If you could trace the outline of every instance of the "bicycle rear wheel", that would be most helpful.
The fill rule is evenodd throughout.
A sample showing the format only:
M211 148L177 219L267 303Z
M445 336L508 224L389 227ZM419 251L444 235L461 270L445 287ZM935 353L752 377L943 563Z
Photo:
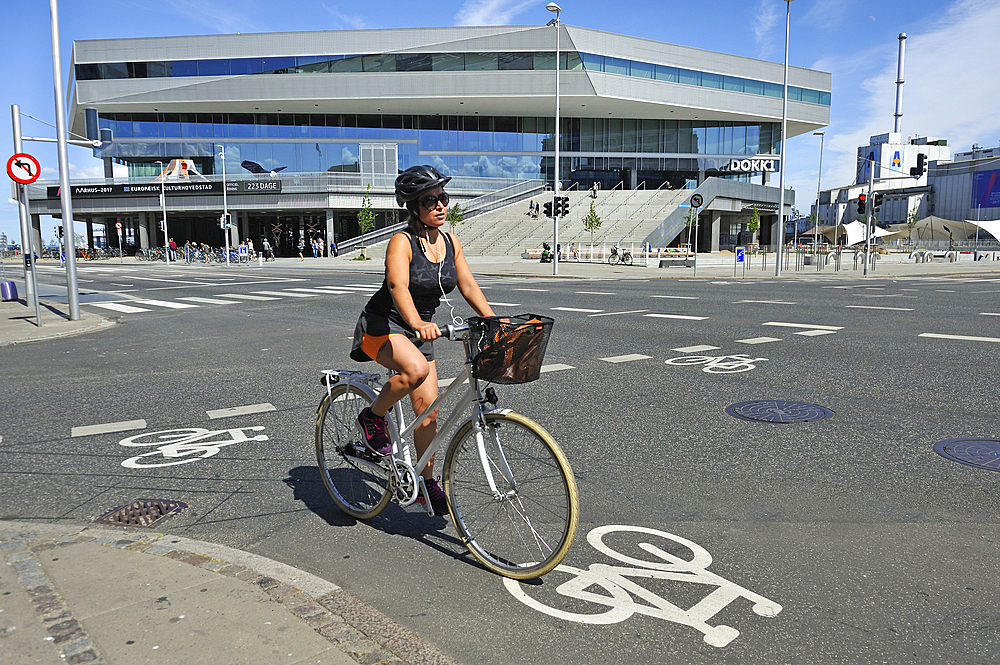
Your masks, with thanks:
M633 258L632 254L628 253L623 256L623 263L628 266L631 266L633 263Z
M444 466L443 479L453 522L464 543L476 559L493 572L514 579L531 579L547 573L561 562L572 544L579 516L578 494L574 476L563 452L549 434L534 421L515 413L492 413L485 416L484 447L488 465L500 496L494 496L487 484L472 421L463 425L452 440Z
M324 484L334 501L342 511L359 519L374 517L387 506L391 498L389 488L391 471L381 457L367 450L355 428L355 422L360 411L372 403L375 396L370 390L353 384L343 384L334 387L323 399L318 409L315 436L315 444L318 467Z

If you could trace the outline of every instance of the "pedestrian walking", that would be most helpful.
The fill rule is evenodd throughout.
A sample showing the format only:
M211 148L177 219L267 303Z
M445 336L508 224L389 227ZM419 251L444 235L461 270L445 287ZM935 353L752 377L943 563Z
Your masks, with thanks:
M337 244L335 240L331 240L330 247L330 251L332 256L336 257L340 255L338 249Z
M298 242L298 252L300 257L300 261L304 261L304 254L305 242L304 238L300 238Z

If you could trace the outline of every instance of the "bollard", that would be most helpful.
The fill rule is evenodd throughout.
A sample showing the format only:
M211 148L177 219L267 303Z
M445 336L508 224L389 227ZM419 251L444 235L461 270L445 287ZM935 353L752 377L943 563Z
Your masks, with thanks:
M264 257L263 253L259 253L261 254L258 254L258 259L259 267L263 267L264 263Z

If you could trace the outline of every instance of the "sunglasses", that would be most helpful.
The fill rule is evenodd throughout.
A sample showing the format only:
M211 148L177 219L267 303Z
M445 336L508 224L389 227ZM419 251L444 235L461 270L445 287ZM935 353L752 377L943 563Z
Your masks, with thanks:
M449 205L450 199L449 195L445 192L443 192L438 196L432 195L425 197L419 201L420 205L429 211L434 210L439 202L446 207Z

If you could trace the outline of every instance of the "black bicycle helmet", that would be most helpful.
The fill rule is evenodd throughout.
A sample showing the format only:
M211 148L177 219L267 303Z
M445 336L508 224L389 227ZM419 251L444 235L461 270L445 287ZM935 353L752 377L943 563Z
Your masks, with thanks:
M450 181L452 177L446 177L433 167L425 165L411 167L399 173L395 181L395 193L397 202L400 207L404 207L406 203L416 201L421 194L438 187L442 187Z

